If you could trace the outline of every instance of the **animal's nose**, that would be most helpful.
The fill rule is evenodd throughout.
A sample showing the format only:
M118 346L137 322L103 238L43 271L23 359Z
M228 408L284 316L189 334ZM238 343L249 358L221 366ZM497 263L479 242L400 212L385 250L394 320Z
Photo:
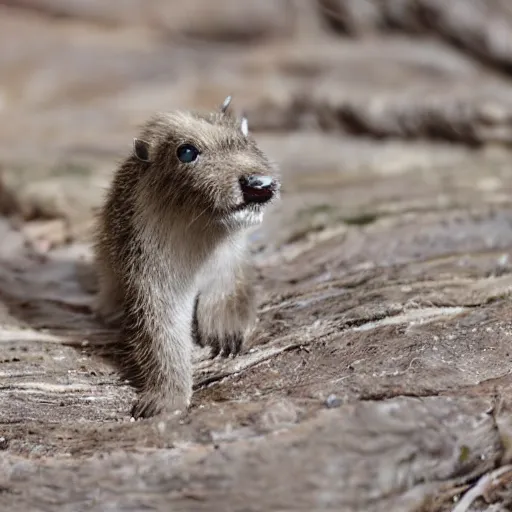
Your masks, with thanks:
M240 179L240 184L245 203L261 203L269 201L273 196L275 192L275 181L270 176L261 176L253 175L251 176L247 176Z

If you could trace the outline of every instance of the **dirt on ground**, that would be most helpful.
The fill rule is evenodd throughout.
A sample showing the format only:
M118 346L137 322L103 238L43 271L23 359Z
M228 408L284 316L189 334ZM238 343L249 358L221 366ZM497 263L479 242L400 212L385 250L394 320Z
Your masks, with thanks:
M184 3L173 0L0 0L0 479L0 511L124 511L160 510L410 512L494 512L512 510L512 10L508 0L190 0ZM97 323L91 309L96 286L90 247L92 221L117 163L129 152L139 124L157 110L216 108L231 93L235 110L247 112L254 136L283 172L283 195L252 238L252 252L258 272L259 324L240 357L211 361L205 349L195 352L195 392L191 409L184 414L131 422L130 409L136 395L110 359L109 344L117 334Z

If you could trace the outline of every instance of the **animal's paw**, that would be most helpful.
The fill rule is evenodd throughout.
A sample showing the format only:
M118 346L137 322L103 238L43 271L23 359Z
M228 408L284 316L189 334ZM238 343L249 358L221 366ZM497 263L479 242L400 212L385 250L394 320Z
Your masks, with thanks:
M197 299L194 313L193 326L194 340L199 346L211 346L211 359L218 356L225 357L239 355L254 319L254 304L249 300L235 302L231 296L231 300L214 301L209 297L202 294Z
M231 355L235 356L239 354L243 346L246 335L244 331L234 332L212 332L208 334L199 328L195 331L194 336L196 343L202 347L207 346L211 347L210 358L215 358L220 355L222 357L227 357Z
M206 340L206 344L211 347L211 352L210 356L212 359L218 356L219 354L223 357L227 357L231 355L235 356L239 354L243 345L244 339L244 333L240 332L231 334L227 333L223 335L217 335L209 336Z
M184 397L170 397L169 395L165 395L146 392L141 394L133 406L131 412L131 416L136 419L149 418L160 414L171 413L178 411L183 412L187 410L190 404L190 398Z

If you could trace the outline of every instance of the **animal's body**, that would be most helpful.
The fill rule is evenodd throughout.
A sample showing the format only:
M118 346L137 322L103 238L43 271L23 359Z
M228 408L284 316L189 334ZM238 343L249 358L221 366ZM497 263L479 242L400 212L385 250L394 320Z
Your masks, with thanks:
M139 397L132 411L134 417L147 417L165 411L187 409L192 395L192 342L211 346L212 356L238 354L255 318L256 309L247 236L248 229L260 223L265 209L279 194L280 185L276 169L249 135L246 118L238 119L228 114L229 97L218 112L207 114L177 112L155 115L143 128L139 138L134 140L133 152L118 168L98 219L95 252L100 288L97 305L98 312L106 322L120 326L121 361L125 375L139 391Z

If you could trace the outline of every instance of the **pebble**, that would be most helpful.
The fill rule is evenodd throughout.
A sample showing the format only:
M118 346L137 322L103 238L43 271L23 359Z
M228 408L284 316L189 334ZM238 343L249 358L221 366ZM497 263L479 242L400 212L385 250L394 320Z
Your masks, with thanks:
M327 408L336 408L341 406L342 402L335 394L330 394L327 398L325 402Z

